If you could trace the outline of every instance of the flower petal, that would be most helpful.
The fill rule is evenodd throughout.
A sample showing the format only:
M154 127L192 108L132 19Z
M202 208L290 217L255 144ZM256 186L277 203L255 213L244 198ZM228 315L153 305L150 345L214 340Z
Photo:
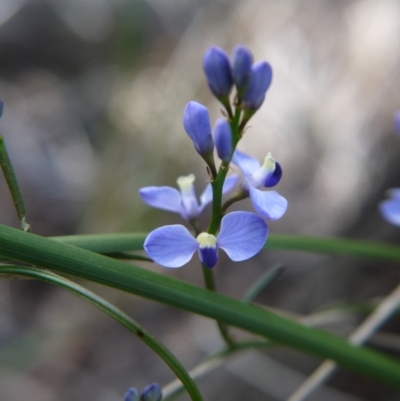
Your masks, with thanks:
M400 198L398 197L394 197L392 198L384 201L379 204L379 209L383 217L389 222L395 225L400 226Z
M139 189L139 194L142 200L149 205L153 207L169 211L178 213L184 216L185 212L182 203L182 197L180 193L177 189L171 187L165 186L158 187L156 186L151 186Z
M241 45L237 45L233 50L232 57L232 73L234 81L240 91L245 90L249 84L251 79L251 67L253 63L253 56L249 49L245 46Z
M245 107L251 110L256 110L260 107L264 100L266 92L271 84L272 78L272 69L269 63L265 62L259 62L254 64L251 69L252 71L252 76L248 87L246 92L243 97L243 103Z
M400 136L400 111L398 111L395 115L394 117L395 127L398 135Z
M237 211L230 213L223 217L221 224L221 229L217 239L217 246L224 250L233 261L242 261L250 258L259 252L264 245L268 234L268 228L264 220L255 214L254 213Z
M203 210L205 206L209 204L212 200L212 188L211 184L208 184L203 192L200 197L200 209ZM224 194L232 190L238 181L238 175L234 174L232 175L227 177L225 180L223 187L223 194Z
M194 101L189 101L185 108L183 116L183 124L186 132L192 140L196 150L200 154L205 154L212 153L214 148L214 144L211 132L211 125L207 108L199 103Z
M286 211L288 203L286 199L280 195L275 191L262 191L255 188L249 185L249 192L252 203L255 210L259 214L263 217L272 220L276 220L282 217Z
M198 249L199 245L197 241L185 227L181 225L167 225L159 228L151 232L147 237L144 244L144 249L155 262L163 266L174 268L180 267L189 262L192 257L194 252Z
M230 92L233 85L233 81L231 68L229 58L225 52L219 47L215 46L208 48L204 55L203 62L203 69L207 78L210 89L216 97L229 95Z
M232 155L233 148L232 147L232 133L231 128L227 120L223 118L219 118L214 127L214 141L218 156L222 161L227 162L229 161Z
M239 167L242 171L245 177L247 177L260 168L260 164L258 160L257 159L238 150L236 150L233 155L232 159L232 163Z

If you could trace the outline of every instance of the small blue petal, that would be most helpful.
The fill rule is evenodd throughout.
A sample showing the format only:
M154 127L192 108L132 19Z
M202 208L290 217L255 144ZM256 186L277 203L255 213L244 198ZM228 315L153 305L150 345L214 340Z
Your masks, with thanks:
M400 111L398 111L395 115L394 117L395 127L398 135L400 136Z
M237 45L233 50L232 57L232 73L234 81L239 91L244 90L248 87L251 79L251 69L253 61L253 56L249 49L245 46L241 45Z
M165 186L158 187L154 186L144 187L139 190L139 194L142 200L149 205L153 207L181 214L186 219L185 210L182 204L182 197L180 192L176 189L171 187Z
M279 163L277 162L275 162L275 169L273 173L267 177L264 183L264 187L266 187L268 188L276 186L279 182L282 176L282 169Z
M4 111L4 102L0 100L0 119L3 115Z
M217 239L217 246L224 250L233 261L240 261L248 259L252 257L260 251L264 245L268 234L268 229L265 221L254 213L246 212L232 212L223 217L221 224L221 229Z
M389 222L395 225L400 226L400 189L394 189L396 190L391 190L391 194L392 198L384 201L379 204L379 209L383 217Z
M275 191L262 191L255 188L251 186L248 187L251 201L255 210L259 214L263 217L272 220L276 220L282 217L286 211L288 203L286 199L280 195Z
M146 386L142 393L140 400L143 401L160 401L162 398L162 392L161 388L158 384L154 383L150 384L151 385Z
M225 52L220 47L211 47L205 52L203 60L203 69L207 78L209 86L213 94L217 97L229 95L233 85L233 81L229 58Z
M183 124L186 132L193 142L196 150L199 154L208 154L213 152L214 144L211 132L211 125L208 111L206 107L194 101L190 101L185 108L183 116Z
M269 63L265 62L257 62L252 67L252 77L248 88L243 97L243 103L246 108L252 110L257 110L262 104L264 100L266 92L271 84L272 78L272 69Z
M144 243L144 248L148 255L157 263L165 267L176 268L180 267L189 262L199 245L196 240L184 226L180 225L171 225L161 227L149 233Z
M208 247L199 247L198 252L200 261L206 266L206 267L211 268L215 266L218 258L218 252L216 247L210 247L206 246Z
M138 391L134 388L130 388L127 392L124 397L124 401L138 401L140 400L140 396Z
M217 119L214 129L214 135L215 145L217 152L218 156L222 161L227 162L229 161L232 155L233 148L232 141L232 133L231 128L228 122L223 118Z
M254 172L260 168L260 164L258 160L257 159L242 152L238 150L235 150L235 151L232 158L232 163L239 167L242 171L245 177L250 176Z
M211 184L208 184L203 192L200 197L200 207L201 211L203 210L205 206L209 204L212 200L213 196L212 192L212 188ZM233 174L225 179L222 192L224 194L232 190L237 183L239 178L239 176L235 174Z

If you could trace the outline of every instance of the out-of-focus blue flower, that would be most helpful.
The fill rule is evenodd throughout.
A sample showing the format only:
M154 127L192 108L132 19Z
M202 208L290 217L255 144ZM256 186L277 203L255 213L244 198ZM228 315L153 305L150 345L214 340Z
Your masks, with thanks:
M126 393L124 397L124 401L140 401L140 396L138 391L134 388L130 388Z
M394 119L395 127L398 135L400 136L400 111L399 111L395 114Z
M161 388L158 384L154 383L152 383L144 388L140 400L143 401L160 401L162 398L162 392Z
M192 140L196 150L201 155L206 155L213 152L214 146L213 138L211 134L211 127L209 115L207 108L199 103L191 100L185 107L183 115L183 125L186 132Z
M241 45L237 45L233 50L232 55L232 71L233 79L240 93L247 89L251 79L251 70L253 62L253 56L249 49L245 46Z
M388 222L398 226L400 226L400 188L394 188L388 191L390 198L384 201L379 204L379 209L382 215Z
M253 213L240 211L227 214L222 218L220 231L217 236L206 233L201 233L196 239L183 225L172 225L161 227L151 232L147 237L144 244L144 248L150 257L156 262L163 266L173 268L178 268L189 262L197 249L201 263L210 268L214 267L217 261L219 248L223 249L233 261L242 261L250 258L259 252L265 243L268 233L268 228L264 220Z
M240 186L241 190L249 195L254 208L262 217L272 220L276 220L282 217L286 211L288 202L285 198L280 195L275 191L262 191L258 189L260 186L269 187L277 185L282 175L282 170L279 164L275 161L270 152L266 157L261 167L257 159L242 152L236 150L232 158L232 163L238 166L243 172L244 178Z
M215 145L217 152L218 156L221 160L225 162L229 161L232 155L233 148L232 139L232 133L230 125L225 118L221 118L217 120L217 121L214 127L214 137Z
M255 110L259 109L265 99L265 95L271 83L272 79L272 69L269 63L263 61L253 64L251 71L251 78L250 83L246 91L243 96L242 102L244 107L250 110Z
M207 49L203 58L203 69L207 78L209 86L212 92L217 98L221 97L228 96L232 88L233 84L232 72L228 55L221 48L213 46Z
M3 115L4 109L4 102L0 100L0 119Z
M168 186L163 186L159 187L155 186L146 187L139 189L139 194L143 201L153 207L173 212L178 213L186 220L189 220L198 217L206 206L212 201L212 187L209 183L201 195L199 203L196 197L194 187L195 176L191 174L187 176L182 176L177 179L179 190ZM224 180L223 193L226 193L233 189L238 180L238 175L231 175Z

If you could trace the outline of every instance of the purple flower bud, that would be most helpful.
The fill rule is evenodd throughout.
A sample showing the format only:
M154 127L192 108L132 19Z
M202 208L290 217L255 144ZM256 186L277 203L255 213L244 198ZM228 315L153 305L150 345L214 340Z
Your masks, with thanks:
M158 384L154 383L150 384L151 385L146 386L142 393L140 400L143 401L160 401L162 398L162 392L161 388Z
M209 86L212 92L217 98L223 96L229 95L233 85L233 81L229 58L227 54L219 47L211 47L204 53L203 64L203 69L207 78Z
M209 154L213 152L214 146L214 142L211 133L211 126L208 111L206 107L194 101L190 101L185 108L183 116L183 125L186 132L193 141L196 151L201 155Z
M266 62L257 62L252 67L252 77L248 88L243 97L243 103L246 108L252 110L257 110L262 104L264 100L266 92L270 85L272 80L272 70L270 64Z
M395 127L398 135L400 136L400 111L399 111L395 114L394 119Z
M2 117L4 110L4 102L0 100L0 118Z
M214 129L214 137L215 145L217 150L218 156L222 161L227 162L230 160L233 151L232 144L232 133L231 128L228 122L223 118L217 119Z
M253 62L253 56L249 49L242 45L238 45L233 49L232 58L232 71L233 79L239 91L245 90L248 86L250 82L251 78L251 69Z
M134 388L130 388L127 392L124 397L124 401L138 401L140 400L140 396L138 391Z
M273 173L268 176L267 177L264 183L264 187L268 188L276 186L279 182L282 176L282 169L279 163L277 162L275 162L275 169Z

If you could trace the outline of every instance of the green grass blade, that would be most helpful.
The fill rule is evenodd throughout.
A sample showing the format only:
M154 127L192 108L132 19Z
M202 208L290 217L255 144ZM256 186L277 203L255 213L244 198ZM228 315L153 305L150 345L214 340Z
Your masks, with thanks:
M339 255L374 258L375 259L386 259L400 262L400 246L369 241L357 240L343 238L325 237L312 237L296 235L276 234L270 234L264 249L277 250L281 249ZM99 253L107 253L142 250L147 233L142 233L107 234L83 235L73 236L51 237L56 241L72 245Z
M400 364L373 351L348 344L345 340L324 332L306 327L262 309L198 287L119 261L85 250L5 226L0 226L0 255L20 260L35 265L39 265L63 273L90 280L176 307L212 318L266 337L281 344L286 344L306 352L325 358L334 360L341 365L391 384L400 388Z
M134 334L154 351L158 355L162 358L180 380L186 390L194 401L202 401L203 399L195 383L188 373L167 347L160 343L156 338L140 325L123 312L105 300L85 288L58 275L38 268L24 267L11 265L0 266L0 274L5 274L15 276L23 276L41 280L60 287L84 299L100 309L125 327Z

